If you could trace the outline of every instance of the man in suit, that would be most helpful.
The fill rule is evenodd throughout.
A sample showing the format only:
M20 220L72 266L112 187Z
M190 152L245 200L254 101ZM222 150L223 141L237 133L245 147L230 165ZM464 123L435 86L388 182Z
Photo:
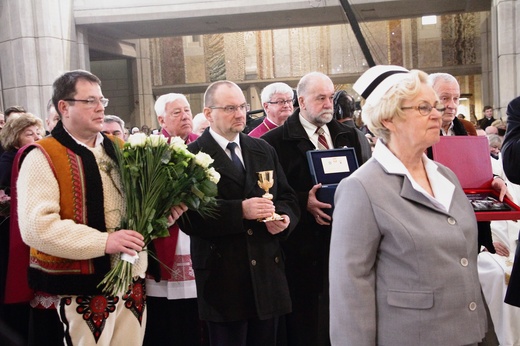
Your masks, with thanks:
M458 82L455 77L447 73L434 73L429 75L429 83L437 94L441 102L445 106L445 110L442 116L441 135L446 136L464 136L468 135L461 122L456 116L460 97L460 87ZM491 231L489 222L478 222L479 235L479 239L478 243L479 247L483 246L493 254L495 251L491 235ZM504 181L498 176L494 176L492 182L493 189L500 193L500 201L507 194L507 187Z
M447 73L434 73L429 75L428 81L445 107L442 117L441 131L441 135L446 136L464 136L468 135L463 125L456 116L460 98L460 86L456 78ZM478 247L479 251L483 246L492 253L496 253L493 243L491 232L490 222L482 221L477 223L478 229ZM487 304L486 309L490 326L485 338L480 345L497 345L498 343L494 330L493 323L490 319ZM507 187L504 181L499 176L493 176L491 185L499 194L500 199L502 201L507 192Z
M322 128L328 148L354 147L358 158L362 157L358 138L354 129L343 125L333 118L333 100L335 92L333 83L329 77L319 72L312 72L302 77L297 86L297 91L299 106L283 125L270 131L261 137L275 148L286 176L297 194L302 216L293 234L283 245L286 256L287 272L293 306L293 312L286 317L287 341L289 345L320 345L327 342L328 336L328 290L323 288L328 283L327 271L331 218L324 209L330 209L331 205L318 200L316 194L321 185L314 185L308 167L306 152L319 147L319 140L318 128ZM323 308L320 312L320 303Z
M180 222L181 229L191 237L191 252L196 281L200 319L207 321L211 345L275 345L278 316L291 312L291 302L284 267L284 262L280 241L286 238L298 222L299 212L296 195L289 185L273 148L263 141L243 134L248 106L242 91L235 83L228 81L219 81L210 85L204 95L204 113L211 125L199 138L187 147L194 153L202 151L214 158L213 166L221 176L218 186L216 217L204 219L198 213L188 212L188 219ZM266 192L259 187L257 172L273 170L274 183L268 192L273 195L272 199L260 197ZM263 222L258 221L272 216L275 211L282 216L282 220Z
M478 120L478 124L481 129L486 130L487 127L492 125L492 124L495 120L493 116L493 107L488 105L485 105L483 109L484 117Z
M507 129L502 147L502 156L504 172L510 181L516 184L520 184L520 171L518 168L520 164L520 97L515 97L508 105L506 113L507 115ZM505 303L520 307L520 247L516 248L515 259L505 299Z

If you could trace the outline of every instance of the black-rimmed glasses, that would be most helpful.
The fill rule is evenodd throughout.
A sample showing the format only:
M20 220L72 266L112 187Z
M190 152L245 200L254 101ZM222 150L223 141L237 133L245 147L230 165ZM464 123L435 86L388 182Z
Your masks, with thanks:
M421 115L424 116L428 116L434 108L439 112L442 114L445 111L446 107L442 104L438 102L436 102L434 106L426 102L423 102L417 106L401 107L401 110L412 109L418 110Z
M88 106L86 107L92 108L96 107L100 102L103 107L107 107L109 102L109 99L105 98L95 99L97 98L90 98L88 99L62 99L65 101L72 102L76 101L77 102L82 102L86 104Z

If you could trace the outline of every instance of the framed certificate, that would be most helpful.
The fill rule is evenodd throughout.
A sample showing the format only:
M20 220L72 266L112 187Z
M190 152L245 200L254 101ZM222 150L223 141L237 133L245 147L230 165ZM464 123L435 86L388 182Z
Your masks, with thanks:
M347 177L355 171L359 167L354 148L343 148L324 150L312 150L307 152L307 157L310 171L314 184L322 183L322 188L317 191L317 198L322 202L334 205L334 194L337 186L342 179ZM331 215L333 210L323 210Z

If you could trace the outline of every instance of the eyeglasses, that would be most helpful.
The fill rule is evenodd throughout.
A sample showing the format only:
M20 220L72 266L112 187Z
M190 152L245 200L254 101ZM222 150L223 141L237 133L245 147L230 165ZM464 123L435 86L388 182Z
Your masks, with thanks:
M282 106L288 104L292 104L293 102L292 98L291 100L286 100L270 101L266 102L270 104L275 104L279 106Z
M222 109L225 113L229 114L233 114L238 110L240 110L242 112L246 112L250 110L250 105L245 103L237 106L229 105L221 107L215 106L210 106L207 108L214 109Z
M434 106L433 106L426 102L425 102L418 105L420 106L401 107L401 110L412 109L418 110L419 112L422 116L426 116L430 115L431 111L435 109L442 114L445 110L446 109L444 105L438 102L436 102Z
M94 98L91 98L87 99L64 99L62 100L71 102L74 101L86 103L87 107L92 108L96 107L100 102L103 107L107 107L109 102L109 99L105 98L96 99Z

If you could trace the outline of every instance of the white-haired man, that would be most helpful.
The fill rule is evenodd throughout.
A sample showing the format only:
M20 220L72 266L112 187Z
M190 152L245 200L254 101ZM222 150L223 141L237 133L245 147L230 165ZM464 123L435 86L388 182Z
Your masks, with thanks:
M193 123L190 105L185 95L176 93L170 93L160 96L157 100L154 107L157 115L158 121L162 129L162 133L165 137L169 138L177 136L181 138L188 144L196 139L199 136L193 133Z
M170 235L167 237L155 239L150 247L156 258L150 258L146 279L147 291L148 320L143 346L162 345L167 339L169 345L198 345L207 337L202 334L207 332L201 326L198 315L196 287L190 252L190 238L180 230L178 224L173 224L169 229ZM171 93L160 96L155 103L155 110L164 136L168 138L177 136L183 139L187 144L199 137L192 132L192 116L190 106L185 96L181 94Z
M293 112L294 109L293 104L293 98L294 94L293 90L288 84L277 82L268 85L262 90L261 99L266 116L260 124L249 133L249 136L258 138L270 130L282 125Z

